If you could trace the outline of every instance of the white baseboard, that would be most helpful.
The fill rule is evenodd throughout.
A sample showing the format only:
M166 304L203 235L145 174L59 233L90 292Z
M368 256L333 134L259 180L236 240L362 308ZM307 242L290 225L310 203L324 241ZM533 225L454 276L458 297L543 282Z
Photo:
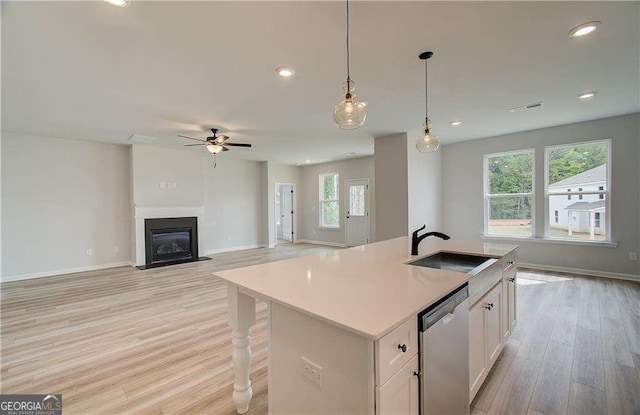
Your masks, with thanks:
M57 270L34 273L9 276L2 276L1 282L9 282L16 281L39 278L53 276L83 272L92 271L125 266L133 266L132 261L127 261L123 262L112 263L88 266Z
M211 255L220 253L237 251L244 250L260 248L268 247L267 246L266 244L255 244L253 245L239 246L216 249L207 251L205 251L204 255ZM268 246L271 247L273 246Z
M537 264L523 263L518 262L517 266L525 268L529 268L547 271L551 271L585 275L608 278L620 279L636 281L640 281L640 275L629 274L609 272L581 269Z
M297 242L295 243L307 243L311 244L322 245L340 247L347 247L347 245L345 244L333 242L321 241L304 239L300 239L295 241Z

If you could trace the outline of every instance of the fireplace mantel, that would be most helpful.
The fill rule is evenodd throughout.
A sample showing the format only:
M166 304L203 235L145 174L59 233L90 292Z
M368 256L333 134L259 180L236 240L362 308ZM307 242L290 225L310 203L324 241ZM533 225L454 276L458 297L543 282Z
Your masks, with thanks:
M204 205L134 205L134 238L135 242L134 249L135 266L140 266L145 265L146 261L145 250L145 219L162 218L197 217L201 227L202 223L200 219L204 213ZM198 232L198 245L203 248L202 232Z

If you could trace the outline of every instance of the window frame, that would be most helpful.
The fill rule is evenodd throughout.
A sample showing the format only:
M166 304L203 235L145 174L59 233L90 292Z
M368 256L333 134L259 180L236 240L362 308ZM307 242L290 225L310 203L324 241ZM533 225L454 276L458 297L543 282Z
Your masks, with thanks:
M552 241L572 242L588 244L593 244L612 243L611 226L611 168L612 162L611 143L611 139L605 139L546 146L544 148L544 203L545 207L544 222L544 239ZM565 147L578 147L584 145L596 145L605 143L607 152L606 171L606 190L558 192L549 193L549 153L551 150ZM605 205L605 216L604 220L605 226L605 240L596 240L573 238L560 238L551 236L551 217L549 209L550 203L550 196L562 196L567 195L570 200L572 195L578 195L578 200L582 200L582 195L604 195ZM599 196L598 200L602 200Z
M535 197L536 193L535 154L535 148L527 148L529 149L514 150L510 151L486 154L483 155L483 202L484 206L483 229L483 236L493 238L503 238L526 239L530 239L535 237L536 222L536 204ZM530 154L532 163L532 188L530 193L489 194L489 158L513 155L517 154ZM491 211L490 204L491 198L517 197L518 196L529 196L531 199L531 235L525 236L502 234L489 234L489 216Z
M335 172L329 173L319 174L319 192L318 196L319 200L318 204L319 208L318 215L318 228L325 229L329 229L334 230L341 229L340 198L340 194L339 173ZM331 225L327 225L323 223L323 204L337 202L338 206L338 222L336 226ZM324 199L323 188L324 190L324 178L331 176L335 176L336 191L335 192L336 199Z

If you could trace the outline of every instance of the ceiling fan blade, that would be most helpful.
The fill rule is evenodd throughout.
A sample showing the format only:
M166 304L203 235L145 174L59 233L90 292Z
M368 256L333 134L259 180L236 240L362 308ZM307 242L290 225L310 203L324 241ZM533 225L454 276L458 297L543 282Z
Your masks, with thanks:
M240 143L224 143L224 145L229 146L246 147L252 147L252 144Z
M222 146L222 151L229 151L229 149L224 146Z
M204 142L206 142L206 140L204 140L196 138L188 137L189 136L178 135L179 137L193 140Z
M201 144L197 144L183 145L186 146L201 146L208 145L207 143L203 143Z

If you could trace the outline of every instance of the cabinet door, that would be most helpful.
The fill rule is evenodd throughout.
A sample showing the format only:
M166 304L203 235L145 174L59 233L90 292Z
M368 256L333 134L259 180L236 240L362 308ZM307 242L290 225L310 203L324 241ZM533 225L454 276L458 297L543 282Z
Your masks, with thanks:
M469 351L470 397L469 401L470 403L482 384L487 370L486 361L486 341L485 337L486 329L486 318L485 301L481 299L469 312Z
M381 387L376 387L376 414L404 414L417 415L419 412L419 391L418 378L414 373L419 373L419 364L418 355L416 355L408 362Z
M501 328L502 332L503 344L507 340L511 333L510 316L510 284L508 280L508 275L505 275L502 282L502 298L504 303L501 312Z
M507 324L509 325L509 330L512 332L515 327L517 318L516 283L516 274L515 271L511 277L507 280L508 292L508 310L509 308Z
M502 284L499 284L487 294L485 298L484 303L490 306L486 308L486 343L487 357L488 361L487 366L491 367L498 357L503 344L501 327L502 299Z

